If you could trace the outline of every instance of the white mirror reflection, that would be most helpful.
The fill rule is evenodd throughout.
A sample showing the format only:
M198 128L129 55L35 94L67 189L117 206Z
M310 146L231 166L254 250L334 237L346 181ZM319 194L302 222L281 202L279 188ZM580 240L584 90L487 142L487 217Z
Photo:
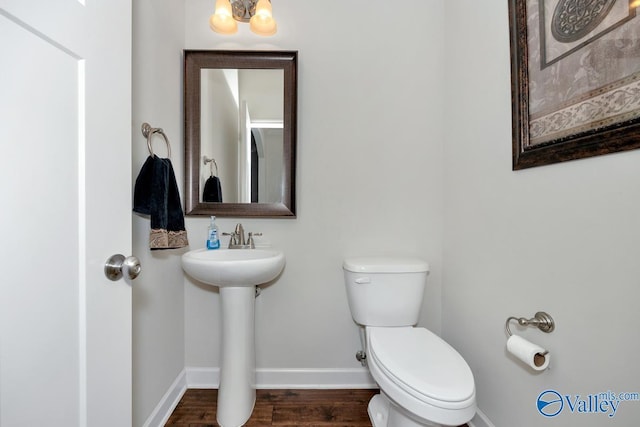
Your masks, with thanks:
M284 143L284 69L221 69L207 68L200 70L201 83L200 128L201 133L200 156L200 202L245 203L279 203L283 201L285 184Z

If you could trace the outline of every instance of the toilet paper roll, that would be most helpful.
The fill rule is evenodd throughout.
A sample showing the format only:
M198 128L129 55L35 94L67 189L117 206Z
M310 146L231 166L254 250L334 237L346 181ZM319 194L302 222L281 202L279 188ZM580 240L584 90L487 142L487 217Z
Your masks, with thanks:
M520 360L536 371L540 371L544 370L548 367L550 359L550 354L543 348L517 335L511 335L507 342L507 350Z

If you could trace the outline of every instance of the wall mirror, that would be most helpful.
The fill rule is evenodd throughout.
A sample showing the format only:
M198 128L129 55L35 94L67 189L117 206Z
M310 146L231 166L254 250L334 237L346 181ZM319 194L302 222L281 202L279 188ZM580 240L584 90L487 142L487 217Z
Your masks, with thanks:
M296 118L297 110L297 51L250 51L184 50L184 59L185 214L190 215L207 215L245 217L295 217Z

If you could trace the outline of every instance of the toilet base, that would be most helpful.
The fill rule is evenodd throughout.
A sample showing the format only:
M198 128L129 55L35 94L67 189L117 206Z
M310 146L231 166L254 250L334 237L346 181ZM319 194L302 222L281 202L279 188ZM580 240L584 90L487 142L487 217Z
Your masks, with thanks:
M373 396L368 405L368 414L373 427L442 427L442 425L429 422L425 420L419 422L409 416L406 411L395 404L386 396L382 393Z
M388 427L388 422L387 424L388 419L390 402L380 394L376 394L378 395L373 396L368 405L368 414L373 427Z

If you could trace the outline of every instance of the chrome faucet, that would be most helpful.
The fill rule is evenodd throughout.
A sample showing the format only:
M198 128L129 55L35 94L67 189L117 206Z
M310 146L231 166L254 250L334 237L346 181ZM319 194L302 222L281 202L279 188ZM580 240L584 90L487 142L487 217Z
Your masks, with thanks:
M222 233L226 236L230 236L230 239L228 249L255 249L255 244L253 236L260 236L263 234L261 233L248 232L248 239L245 238L245 234L244 229L241 223L238 223L235 228L235 231L232 233Z
M246 245L244 230L244 229L241 223L238 223L236 226L230 242L234 240L235 237L235 242L232 242L237 246L242 246Z

